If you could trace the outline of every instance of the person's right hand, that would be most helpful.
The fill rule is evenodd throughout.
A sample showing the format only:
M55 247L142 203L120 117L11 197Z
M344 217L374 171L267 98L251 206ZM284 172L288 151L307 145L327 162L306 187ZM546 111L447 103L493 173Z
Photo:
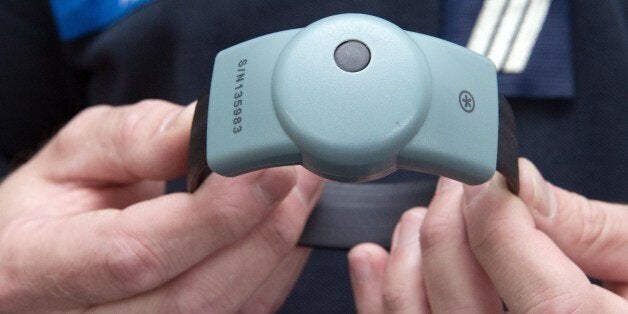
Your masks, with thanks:
M448 178L441 178L428 209L415 207L404 214L394 232L390 254L375 244L362 244L353 248L349 254L350 271L358 313L503 313L501 298L512 313L628 313L628 205L616 204L590 200L552 185L545 180L531 162L520 158L520 195L513 195L506 186L505 179L498 173L489 182L476 186L467 186ZM604 287L592 285L585 274L603 279Z
M308 249L295 247L306 220L322 189L322 180L299 166L269 169L231 178L211 174L194 194L178 193L164 195L164 180L181 176L185 173L189 133L195 105L184 108L153 99L136 105L115 108L100 106L85 110L70 122L35 156L0 185L0 312L41 312L60 311L173 313L204 312L218 313L241 311L268 312L278 308L289 292L308 256Z

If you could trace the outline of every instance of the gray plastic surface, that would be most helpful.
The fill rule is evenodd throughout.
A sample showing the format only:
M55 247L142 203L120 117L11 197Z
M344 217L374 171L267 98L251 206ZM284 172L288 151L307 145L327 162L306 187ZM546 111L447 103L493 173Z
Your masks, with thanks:
M208 111L207 146L207 163L213 171L223 175L232 176L262 168L299 163L301 159L300 152L280 125L275 113L271 97L271 80L276 61L283 48L299 30L289 30L260 37L240 44L220 52L215 60Z
M470 184L477 184L487 180L494 174L497 156L498 104L496 73L491 61L462 47L428 36L405 31L382 19L362 14L343 14L320 20L305 28L271 34L248 41L222 51L216 58L209 101L207 137L207 162L212 170L223 175L232 176L258 169L281 165L300 164L326 178L346 182L366 181L382 177L399 168L428 172L449 177ZM359 72L348 72L338 67L334 58L336 47L349 40L357 40L365 44L370 52L370 62Z

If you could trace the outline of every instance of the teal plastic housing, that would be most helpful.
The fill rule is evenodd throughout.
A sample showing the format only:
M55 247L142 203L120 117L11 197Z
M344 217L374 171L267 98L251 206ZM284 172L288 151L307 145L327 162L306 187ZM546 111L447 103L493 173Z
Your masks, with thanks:
M206 155L209 168L222 175L232 176L259 169L277 166L299 164L322 176L336 181L357 182L377 179L399 169L427 172L452 178L470 184L486 182L495 173L498 138L498 95L495 67L490 60L463 47L426 35L405 31L384 19L360 14L342 14L320 20L305 28L274 33L247 41L220 52L216 57L209 100L208 107ZM334 58L334 49L347 40L356 40L365 44L370 52L370 63L359 72L347 72L338 67ZM461 98L462 94L472 96L472 104L466 96L464 104Z

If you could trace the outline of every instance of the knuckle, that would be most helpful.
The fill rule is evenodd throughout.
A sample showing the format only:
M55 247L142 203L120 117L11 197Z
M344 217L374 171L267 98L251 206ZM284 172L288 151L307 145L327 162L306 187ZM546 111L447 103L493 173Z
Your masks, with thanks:
M90 125L94 119L99 119L104 113L112 110L114 108L110 105L97 105L91 106L86 108L82 110L72 119L70 123L75 123L88 122Z
M137 141L145 134L144 125L145 117L149 114L150 110L149 104L146 102L141 102L131 107L122 108L119 112L118 129L119 131L114 139L116 148L117 147L124 150L132 148Z
M132 106L136 107L140 107L146 110L154 110L155 106L166 106L179 107L179 106L165 100L161 99L152 98L148 98L140 101L132 105Z
M119 108L118 112L120 115L118 128L121 132L117 139L122 146L130 148L137 143L137 139L148 139L163 117L154 113L163 111L165 107L172 107L172 110L179 107L163 100L147 99L132 105Z
M585 298L579 294L571 292L553 293L550 291L543 291L534 297L528 304L524 305L522 312L529 313L573 313L582 312L584 305L583 301Z
M262 236L265 242L271 250L273 252L278 255L283 255L292 247L296 244L299 235L296 228L296 224L291 223L285 219L285 220L280 217L276 218L266 227L260 230Z
M163 273L163 268L162 264L153 252L147 247L137 240L126 237L120 237L111 244L105 259L103 267L106 275L112 282L116 286L121 290L127 293L135 293L140 292L157 284L164 281L166 277Z
M447 222L442 219L428 219L423 225L420 230L421 247L423 251L430 251L438 248L447 243L452 243L452 239L458 238L460 232L462 231L452 227Z
M129 175L135 175L135 171L129 169L146 169L146 151L141 150L147 146L138 144L144 144L151 139L156 127L154 116L156 101L152 100L146 100L133 105L116 109L116 125L114 134L110 140L116 156L126 168ZM158 146L152 149L160 149Z
M220 238L227 242L230 242L238 238L245 233L250 227L245 223L248 219L244 210L238 206L230 205L219 205L210 207L210 220L218 233Z
M486 225L484 230L477 235L469 238L469 245L472 251L476 252L495 252L509 243L512 243L514 233L515 235L520 228L518 224L512 221L503 219L494 221L491 223Z
M208 291L205 289L192 289L174 290L170 290L175 294L171 297L167 297L171 301L167 307L166 313L188 314L199 313L225 313L234 312L231 309L229 296L224 293L217 293L214 291Z
M417 297L411 295L410 291L404 287L399 285L389 285L383 289L382 296L383 304L385 309L389 312L400 312L408 309L411 305L410 301L412 297Z
M98 105L96 106L92 106L82 110L63 127L52 140L51 144L54 151L61 153L68 151L79 143L83 143L86 130L93 127L94 121L100 119L105 112L109 111L113 108L108 105Z
M210 204L207 208L206 215L202 218L209 220L221 239L228 242L232 241L242 236L255 226L269 214L269 208L259 208L260 206L256 204L252 204L248 201L243 201L241 196L231 192L225 193L213 193L215 197L210 200ZM227 191L238 191L243 187L228 185L225 187Z
M623 220L619 219L614 219L613 214L607 210L599 207L600 202L591 200L577 193L564 191L567 193L558 199L556 219L552 222L553 228L544 228L550 236L568 255L577 254L584 259L593 258L600 252L608 250L610 246L622 240L617 238L623 236L625 228Z
M603 210L596 210L592 207L591 202L582 196L577 195L578 201L581 205L581 218L579 223L578 234L574 238L579 247L593 248L598 242L602 242L607 239L606 235L609 233L609 229L612 222L609 218L607 212Z

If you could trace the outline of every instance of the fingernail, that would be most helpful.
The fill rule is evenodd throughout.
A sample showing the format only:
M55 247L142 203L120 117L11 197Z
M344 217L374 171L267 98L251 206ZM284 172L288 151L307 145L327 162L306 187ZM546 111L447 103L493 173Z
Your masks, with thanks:
M171 128L174 120L176 120L176 117L181 113L183 109L176 108L178 109L173 110L166 115L163 119L161 124L159 128L159 131L163 132Z
M551 191L550 186L535 166L530 161L524 160L527 165L523 165L524 171L531 176L532 180L533 189L532 204L525 204L531 209L536 211L540 214L547 217L552 216L555 211L555 201L553 193ZM529 199L524 198L524 202Z
M443 193L444 192L453 190L457 188L461 185L461 183L452 179L444 177L441 177L438 181L436 188L435 194Z
M419 244L419 233L420 227L424 217L424 213L420 213L416 211L412 210L405 213L402 219L400 224L398 245L403 246L413 244Z
M392 236L391 246L390 249L391 251L395 249L398 245L399 239L399 235L400 223L397 223L394 229Z
M485 190L488 188L490 181L485 183L477 185L464 185L464 193L466 204L470 204L475 199Z
M260 177L256 181L258 189L262 197L270 204L275 204L288 193L296 183L297 179L297 175L294 167L281 167L277 168L273 168L264 170Z
M370 264L370 260L371 260L369 252L359 252L360 255L355 257L354 256L356 262L352 263L353 267L351 267L351 274L355 282L360 283L367 282L371 279L372 272Z
M315 202L317 202L320 195L323 189L325 181L320 177L299 166L297 167L291 167L297 174L297 187L302 197L308 206L313 206Z
M177 127L183 122L189 121L191 123L195 107L193 104L172 111L164 118L160 127L160 131L167 131Z

